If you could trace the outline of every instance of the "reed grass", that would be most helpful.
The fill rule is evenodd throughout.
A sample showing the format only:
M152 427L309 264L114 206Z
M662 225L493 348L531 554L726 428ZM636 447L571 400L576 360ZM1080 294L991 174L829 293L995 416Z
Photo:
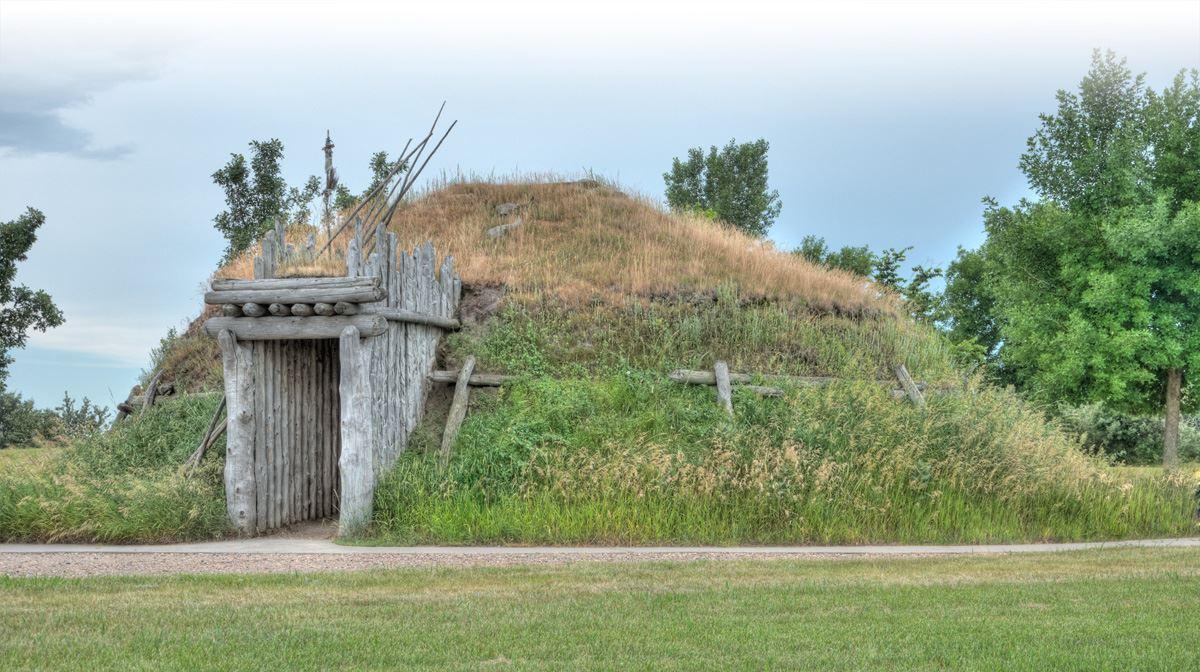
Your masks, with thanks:
M228 532L221 475L222 439L195 475L185 477L178 468L195 447L219 401L219 395L209 394L165 398L146 412L120 424L112 430L26 460L0 467L0 541L83 542L133 543L211 538Z
M735 395L736 418L729 420L712 401L712 390L680 387L653 375L630 375L567 380L531 379L479 401L461 430L453 463L443 472L436 465L437 426L419 432L391 475L377 490L374 526L378 543L543 543L547 544L996 542L1082 540L1196 534L1194 483L1182 475L1126 480L1045 423L1041 415L1008 392L978 388L967 394L932 397L926 412L897 401L877 385L862 383L791 389L784 398L765 399L739 390Z

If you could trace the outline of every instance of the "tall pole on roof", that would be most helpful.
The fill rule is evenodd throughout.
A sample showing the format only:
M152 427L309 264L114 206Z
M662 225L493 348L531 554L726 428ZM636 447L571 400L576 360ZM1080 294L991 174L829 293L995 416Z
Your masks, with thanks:
M327 130L326 142L323 148L325 159L325 188L323 192L323 212L322 221L327 241L330 237L332 232L332 224L334 216L332 209L332 197L338 185L337 173L333 166L332 153L334 146L332 142L329 130Z

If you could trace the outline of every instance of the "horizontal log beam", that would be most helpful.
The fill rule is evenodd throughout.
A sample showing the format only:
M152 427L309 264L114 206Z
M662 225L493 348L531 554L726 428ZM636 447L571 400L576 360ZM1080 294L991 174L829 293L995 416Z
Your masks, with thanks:
M214 279L211 284L214 291L272 290L311 289L341 289L348 288L371 289L379 287L380 283L378 276L350 277L281 278L275 279Z
M448 330L457 330L461 328L460 320L395 308L380 307L363 311L371 314L380 315L391 321L419 324L433 326Z
M765 374L760 376L751 374L739 373L730 373L730 380L732 384L746 385L757 379L800 385L817 386L830 384L838 381L849 380L832 377L817 377ZM679 369L671 372L668 377L673 381L685 384L702 385L716 385L716 378L713 371ZM894 381L886 380L869 381L886 386L895 385ZM926 384L922 382L916 384L922 390L926 388Z
M340 337L342 330L349 326L356 327L363 337L376 336L385 332L387 328L387 320L380 316L360 315L359 316L265 317L251 319L241 318L213 317L205 322L204 328L207 333L215 336L223 330L229 330L239 341L307 339L334 339Z
M473 386L478 386L497 387L517 379L517 376L498 374L474 373L469 380L469 384ZM459 370L439 370L431 372L428 379L432 382L441 383L456 383L458 378Z
M253 303L266 306L274 303L290 305L297 304L311 304L319 302L335 304L339 302L358 303L378 301L386 298L386 293L381 287L350 287L336 288L259 289L222 290L206 292L204 296L205 304L242 304Z

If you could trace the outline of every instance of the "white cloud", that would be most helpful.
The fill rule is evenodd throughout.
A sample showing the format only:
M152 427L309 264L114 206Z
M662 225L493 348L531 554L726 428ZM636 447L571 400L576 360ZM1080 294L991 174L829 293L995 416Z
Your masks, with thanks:
M68 321L62 326L43 333L34 332L29 339L30 346L48 350L57 350L96 356L112 363L116 366L147 366L150 350L157 345L168 329L163 320L136 317L128 314L116 315L109 314L91 315L63 308Z

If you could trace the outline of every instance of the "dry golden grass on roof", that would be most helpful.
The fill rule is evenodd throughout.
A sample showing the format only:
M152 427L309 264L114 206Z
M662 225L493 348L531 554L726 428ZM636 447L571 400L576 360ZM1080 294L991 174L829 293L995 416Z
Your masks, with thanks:
M551 297L566 301L624 301L630 298L708 292L727 282L737 283L743 295L800 301L814 310L860 315L894 311L894 305L861 277L817 267L794 255L703 217L667 212L647 198L631 196L593 179L570 182L454 182L430 189L398 210L389 224L405 250L431 239L439 253L452 255L465 283L480 285L503 284L519 295ZM333 253L314 264L281 269L287 275L340 275L347 234L335 239ZM253 249L220 271L220 277L251 277ZM520 219L521 225L496 238L488 237L487 230ZM508 202L518 206L514 213L500 217L495 207ZM297 247L306 233L295 232L288 236Z

